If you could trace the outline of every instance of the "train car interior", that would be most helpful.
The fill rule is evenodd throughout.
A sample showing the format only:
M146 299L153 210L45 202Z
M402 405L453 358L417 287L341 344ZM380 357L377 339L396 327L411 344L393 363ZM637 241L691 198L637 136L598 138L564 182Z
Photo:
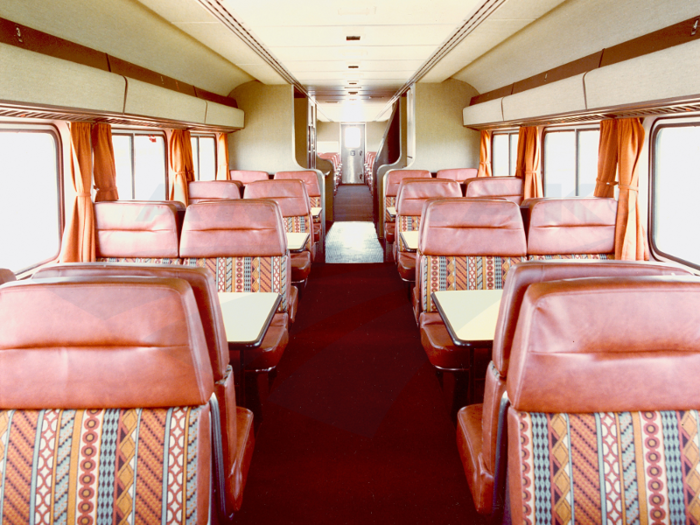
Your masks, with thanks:
M0 0L0 523L375 524L700 523L700 205L700 3L696 0L257 0Z

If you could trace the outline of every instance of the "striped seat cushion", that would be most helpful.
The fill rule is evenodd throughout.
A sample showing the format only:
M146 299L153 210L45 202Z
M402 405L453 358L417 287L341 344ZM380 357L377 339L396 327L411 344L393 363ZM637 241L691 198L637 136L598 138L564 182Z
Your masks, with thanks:
M310 206L313 207L322 207L321 201L321 197L317 197L309 197L310 201ZM321 218L320 216L318 217L314 217L313 220L314 222L319 223L321 222Z
M614 259L614 252L609 254L567 254L545 255L529 255L527 259L533 261L554 260L610 260Z
M292 216L284 218L285 231L291 233L313 233L312 221L310 220L310 216ZM306 247L307 250L311 251L312 247L313 235L310 235Z
M199 426L203 407L158 409L36 410L8 410L0 412L0 522L9 523L197 523L197 458L200 447L209 446L199 442Z
M386 196L385 199L385 208L391 207L395 207L396 205L397 197L395 196Z
M206 258L184 258L181 263L186 266L194 266L208 268L214 273L218 292L275 292L281 294L282 298L278 311L286 313L288 308L287 299L287 291L289 286L288 265L288 256L273 256L269 257L228 257Z
M519 456L522 475L522 501L510 503L522 505L524 523L697 523L700 518L700 458L698 428L700 421L698 411L688 411L569 414L517 413L519 421Z
M526 260L526 257L476 256L421 256L420 281L422 307L425 312L433 312L437 310L431 299L431 293L436 291L453 290L487 290L502 289L505 282L506 274L512 266Z
M179 265L183 263L180 258L144 258L122 257L110 257L108 258L97 258L95 262L116 263L125 263L148 264Z
M408 249L405 245L401 237L398 233L401 232L420 231L421 216L409 216L399 215L397 220L398 230L396 237L398 240L398 251L408 251Z

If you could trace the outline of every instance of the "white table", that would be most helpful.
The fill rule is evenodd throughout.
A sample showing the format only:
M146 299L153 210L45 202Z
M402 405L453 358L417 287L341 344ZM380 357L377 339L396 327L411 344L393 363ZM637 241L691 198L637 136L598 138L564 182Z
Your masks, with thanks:
M386 210L388 215L391 219L395 218L396 214L396 210L395 206L390 206L386 208Z
M281 300L281 294L262 292L258 293L248 292L219 292L218 294L229 348L235 349L254 348L260 345L264 337Z
M400 232L402 240L408 251L414 252L417 250L419 241L419 231L409 231L405 232Z
M503 290L462 290L460 291L438 291L432 293L432 297L454 343L459 346L468 346L481 347L492 344L495 333Z
M288 243L288 248L290 252L299 252L303 251L306 246L309 236L309 232L303 233L298 233L286 232Z
M314 219L317 218L319 218L323 209L322 207L311 207L311 214Z

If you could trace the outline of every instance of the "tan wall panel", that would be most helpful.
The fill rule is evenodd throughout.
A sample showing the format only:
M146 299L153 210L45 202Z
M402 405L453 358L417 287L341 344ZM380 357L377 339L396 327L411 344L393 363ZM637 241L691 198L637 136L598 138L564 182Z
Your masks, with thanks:
M244 112L240 109L234 108L213 102L207 102L206 124L213 125L219 125L240 128L244 128Z
M553 115L567 112L582 111L586 109L585 99L583 87L583 74L509 96L503 98L503 116L505 121L515 120L548 115Z
M205 123L207 107L207 102L203 100L132 79L128 79L125 113L129 114L176 120L197 123Z
M124 105L125 81L123 77L97 69L0 43L0 99L6 101L38 104L121 113Z
M463 110L463 126L478 125L488 123L496 123L503 122L502 97L494 100L471 106L465 107Z
M389 122L387 121L377 122L366 122L366 147L368 152L376 152L382 140Z

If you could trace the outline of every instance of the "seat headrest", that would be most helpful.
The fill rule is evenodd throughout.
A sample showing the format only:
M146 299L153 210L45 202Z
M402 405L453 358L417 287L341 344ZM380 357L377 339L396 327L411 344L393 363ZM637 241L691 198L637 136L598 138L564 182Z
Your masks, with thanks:
M229 352L214 275L207 268L176 265L148 264L91 263L65 263L40 268L32 275L32 279L69 278L83 277L100 278L109 278L121 276L136 277L154 277L186 280L191 287L198 307L206 341L215 381L219 381L225 376L229 360Z
M656 277L641 277L576 279L533 284L526 290L517 324L507 381L507 391L515 409L530 412L562 412L575 413L697 409L700 396L700 280L693 277Z
M431 173L426 170L391 170L386 175L385 192L385 196L389 197L397 195L399 185L403 179L412 178L421 178L419 179L431 178Z
M232 181L217 180L219 181L194 181L188 183L189 203L192 204L206 200L235 199L240 199L241 195L239 186L240 182L231 180Z
M306 216L310 215L310 203L306 187L303 181L299 179L279 179L277 180L259 181L251 183L246 187L245 195L245 199L274 199L279 205L283 217Z
M523 189L523 184L522 179L515 177L482 177L468 180L466 183L465 196L470 198L485 197L503 197L518 204L522 203Z
M263 199L251 200L243 200L202 202L189 206L185 215L180 245L180 257L185 258L208 257L279 256L287 254L287 239L278 204L273 200Z
M263 171L230 170L229 171L230 179L234 181L239 181L246 184L260 180L269 180L269 176L267 172Z
M207 403L213 391L213 376L196 301L188 282L178 279L167 279L119 277L32 280L10 283L0 288L0 317L5 321L0 332L0 408L31 409L54 408L68 409L154 407L201 405Z
M556 261L529 261L513 266L508 273L504 287L493 345L492 359L501 376L506 376L508 370L514 333L516 328L516 324L525 292L530 285L535 283L568 279L598 277L626 277L664 275L690 275L690 272L682 268L658 263L632 261L582 260L572 260Z
M5 283L7 282L11 282L16 280L16 277L14 273L8 269L2 268L0 268L0 285Z
M320 197L321 195L317 174L315 171L309 170L304 171L284 171L276 172L274 176L274 180L298 179L304 181L309 197Z
M178 238L177 215L180 208L172 202L122 201L103 201L94 204L96 239L96 257L178 257Z
M459 255L526 256L526 244L524 230L519 208L515 203L504 200L493 200L456 198L435 200L426 205L422 218L419 245L420 252L425 255Z
M401 181L399 189L397 193L397 205L396 203L397 214L409 216L417 216L421 215L425 201L431 198L456 198L462 196L461 189L457 181L445 179L434 179L405 179Z
M528 199L526 205L529 210L528 245L528 253L540 255L557 254L593 254L614 252L615 227L617 211L617 200L610 198L556 198Z
M446 169L437 171L436 178L443 179L448 179L455 180L462 183L469 179L476 178L478 173L478 168L461 168L459 169Z

